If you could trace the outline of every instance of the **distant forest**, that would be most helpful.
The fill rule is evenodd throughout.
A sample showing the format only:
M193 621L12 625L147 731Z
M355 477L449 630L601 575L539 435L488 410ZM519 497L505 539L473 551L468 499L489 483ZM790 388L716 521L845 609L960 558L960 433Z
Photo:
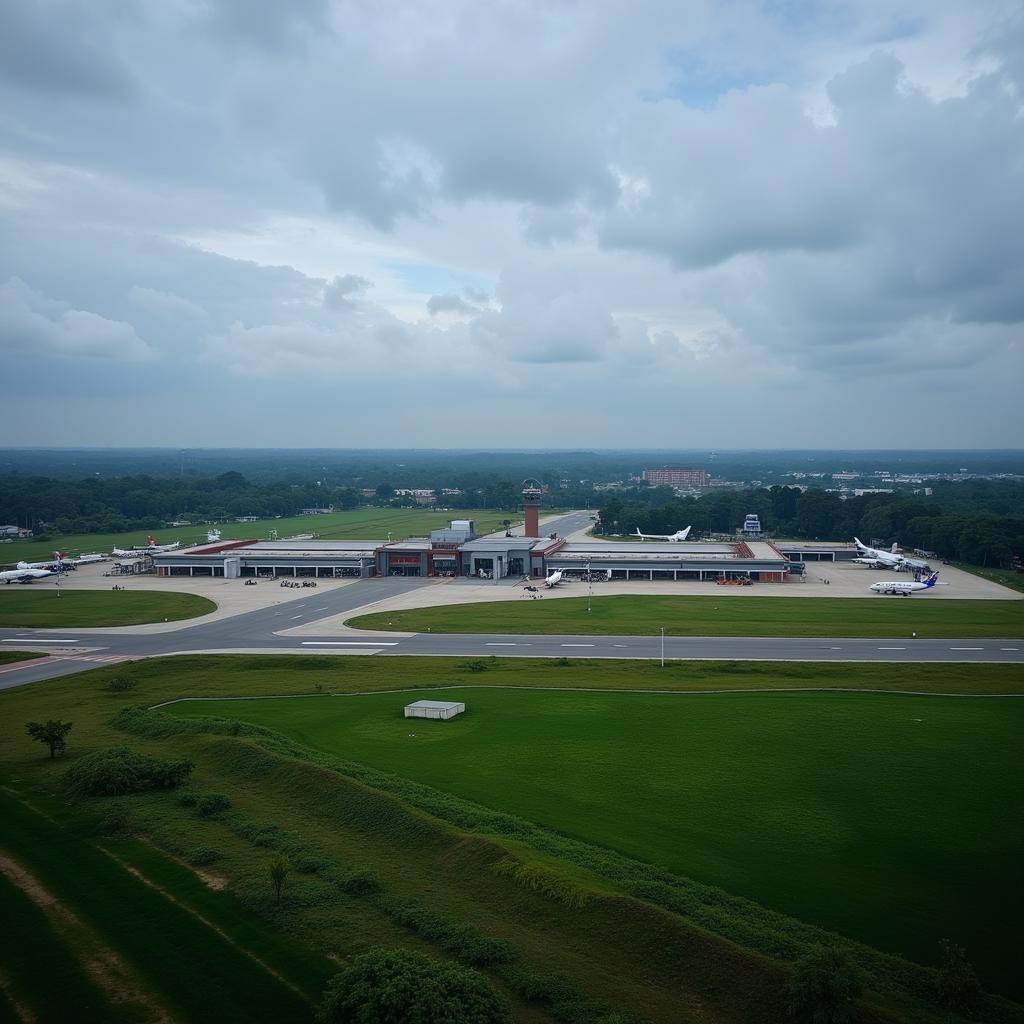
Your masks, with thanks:
M595 452L288 451L0 450L0 524L31 525L39 534L108 533L157 528L176 518L205 523L245 516L291 516L306 507L354 508L360 505L412 506L415 499L394 494L397 488L430 488L438 492L439 507L517 511L523 479L534 476L547 487L547 506L598 508L598 532L621 535L636 530L666 534L691 524L694 535L735 532L746 514L758 513L766 533L777 536L893 542L985 566L1006 566L1024 551L1024 482L1012 479L928 480L932 495L914 494L909 490L845 498L824 489L831 479L800 478L806 490L784 484L786 473L874 472L999 474L1024 472L1024 456L1019 452ZM671 489L634 485L607 491L600 485L628 480L644 467L667 464L707 468L717 478L761 480L762 486L711 491L699 497L677 497ZM442 489L458 489L458 494L441 496Z
M822 489L785 486L707 494L699 498L677 498L669 488L652 488L602 496L599 531L610 534L671 532L692 525L692 536L711 533L732 533L741 526L746 514L757 513L767 535L808 539L849 540L856 536L868 543L876 541L887 546L896 540L904 547L934 551L945 557L984 566L1007 566L1024 551L1024 483L1000 480L934 484L932 496L924 497L909 493L873 494L844 499Z

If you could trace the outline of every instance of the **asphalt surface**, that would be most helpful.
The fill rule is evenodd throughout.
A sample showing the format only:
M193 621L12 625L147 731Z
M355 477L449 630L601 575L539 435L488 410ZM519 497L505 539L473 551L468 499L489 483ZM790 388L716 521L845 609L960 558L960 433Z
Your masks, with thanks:
M203 652L343 653L381 656L528 657L694 660L850 661L886 664L933 662L1024 664L1024 640L851 639L728 637L523 635L471 634L330 633L283 637L280 632L370 605L376 602L429 584L426 580L368 579L334 591L311 592L309 597L211 622L154 634L80 630L0 630L0 650L29 649L49 655L36 661L0 666L0 690L144 657ZM571 515L545 526L545 530L566 534L588 522L589 516Z

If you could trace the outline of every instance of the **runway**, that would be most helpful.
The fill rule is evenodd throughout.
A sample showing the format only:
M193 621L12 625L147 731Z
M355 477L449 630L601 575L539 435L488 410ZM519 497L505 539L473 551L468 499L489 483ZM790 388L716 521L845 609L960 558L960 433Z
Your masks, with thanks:
M0 690L142 658L197 653L239 653L462 657L591 658L634 660L714 660L830 662L1024 664L1024 640L903 639L677 636L639 636L359 633L346 628L317 632L316 624L362 609L371 610L376 603L433 584L424 579L370 578L335 590L311 591L309 596L169 631L146 632L110 629L0 630L0 650L34 650L46 656L34 661L0 666ZM575 513L545 523L544 529L565 534L582 528L590 521L587 515Z

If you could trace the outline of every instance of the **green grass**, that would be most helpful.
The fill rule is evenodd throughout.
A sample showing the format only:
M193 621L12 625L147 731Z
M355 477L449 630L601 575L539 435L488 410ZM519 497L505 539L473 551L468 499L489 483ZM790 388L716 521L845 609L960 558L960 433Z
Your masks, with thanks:
M31 652L9 651L0 651L0 666L17 662L39 658L45 656L41 654Z
M98 748L117 745L196 761L193 791L227 793L237 814L271 825L320 853L339 871L370 869L380 880L388 897L415 897L429 910L513 944L516 969L564 972L585 995L662 1024L710 1020L775 1024L787 969L755 951L788 960L819 937L799 923L673 875L641 899L631 898L634 882L661 878L658 872L626 857L518 822L411 784L353 764L354 748L339 759L298 747L279 751L243 735L179 734L195 721L167 716L178 732L129 732L111 725L115 713L132 705L158 703L175 697L327 692L390 691L451 684L584 687L597 690L844 686L982 693L1024 691L1024 676L1018 666L916 665L880 675L875 666L707 662L657 664L630 662L493 659L484 673L469 672L459 659L218 656L186 656L135 662L130 668L139 685L128 694L111 694L105 684L125 670L116 666L0 693L0 771L56 818L62 801L36 795L58 787L61 774L74 759ZM200 845L222 854L212 868L251 911L267 918L268 941L281 938L275 925L324 952L347 958L375 945L410 946L441 956L443 949L403 927L371 900L340 894L318 875L293 875L291 900L275 911L265 874L271 851L216 818L201 818L170 794L145 794L125 799L88 801L94 813L122 807L152 841L183 858ZM937 1024L937 1015L919 1002L922 972L868 950L855 954L867 967L872 998L891 1008L897 1019ZM509 851L594 893L594 898L579 910L493 870ZM116 854L210 918L200 899L225 895L205 892L181 864L166 861L160 874L146 863L147 846L120 841ZM24 733L24 722L53 717L75 721L65 761L52 762ZM983 1019L1020 1024L1024 1011L989 1000ZM552 1024L543 1009L513 997L516 1021ZM307 985L283 957L270 951L260 954L305 992ZM225 912L214 920L250 948L258 942ZM824 761L813 768L822 790L843 765ZM538 759L554 763L547 801L564 766L536 744ZM391 711L412 699L403 692L383 696ZM309 697L308 706L332 707L342 699ZM467 767L466 777L487 769L487 757ZM516 691L494 690L503 710ZM569 693L564 696L585 701L610 695ZM865 1010L861 1024L884 1019ZM978 835L979 848L989 848L991 836Z
M416 695L178 704L169 709L174 715L238 718L283 732L300 743L400 775L656 864L923 963L935 960L939 939L950 936L968 948L987 979L1020 990L1015 948L1022 893L1018 866L1024 853L1024 821L1007 811L1024 800L1024 773L1017 753L1024 726L1024 701L853 694L706 695L586 694L469 690L429 695L467 701L467 716L447 723L405 721L400 707Z
M478 533L483 534L501 529L503 519L518 521L517 513L495 511L361 508L315 516L299 516L245 523L228 522L217 526L224 540L247 539L266 539L271 530L277 530L281 538L296 534L316 532L322 539L386 539L390 531L393 540L426 535L432 530L445 527L451 519L475 519ZM127 547L146 544L147 535L151 532L160 543L180 541L184 544L206 543L207 526L186 527L99 534L53 535L49 541L16 541L0 546L0 559L12 565L19 561L37 561L49 558L56 549L73 555L83 553L109 553L114 546ZM545 509L545 514L551 514L553 510Z
M310 1003L189 911L138 879L81 834L33 811L7 793L0 793L0 811L4 819L3 848L40 881L60 902L93 929L123 959L174 1018L200 1022L237 1022L305 1020L310 1016ZM106 842L112 852L117 853L117 842Z
M113 1021L129 1021L133 1018L121 1007L115 1008L96 985L88 978L77 957L65 944L39 908L0 873L0 912L3 922L0 932L0 971L22 1010L32 1014L32 1019L48 1021L73 1020L82 1024L106 1024ZM0 1021L6 1020L0 1009ZM11 1019L18 1021L16 1013Z
M995 568L987 568L964 563L955 563L958 568L1011 589L1024 592L1024 573L1019 570Z
M216 611L216 604L205 597L184 593L173 593L137 590L123 592L75 590L64 589L59 596L53 587L44 590L17 587L0 589L0 627L46 628L51 627L110 627L189 619Z
M768 636L909 638L913 631L920 637L945 638L1024 637L1024 601L940 600L884 601L870 598L824 599L769 597L663 596L595 596L588 614L586 597L543 601L495 602L370 613L347 620L353 628L410 632L607 635L656 635L663 625L670 636Z

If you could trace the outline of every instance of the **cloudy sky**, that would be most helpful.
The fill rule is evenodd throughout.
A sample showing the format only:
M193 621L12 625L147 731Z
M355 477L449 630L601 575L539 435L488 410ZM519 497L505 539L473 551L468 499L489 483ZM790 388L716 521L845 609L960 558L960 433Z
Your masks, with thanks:
M0 39L0 445L147 444L178 446L1022 447L1024 432L1024 8L1018 0L726 0L382 2L315 0L12 0Z

